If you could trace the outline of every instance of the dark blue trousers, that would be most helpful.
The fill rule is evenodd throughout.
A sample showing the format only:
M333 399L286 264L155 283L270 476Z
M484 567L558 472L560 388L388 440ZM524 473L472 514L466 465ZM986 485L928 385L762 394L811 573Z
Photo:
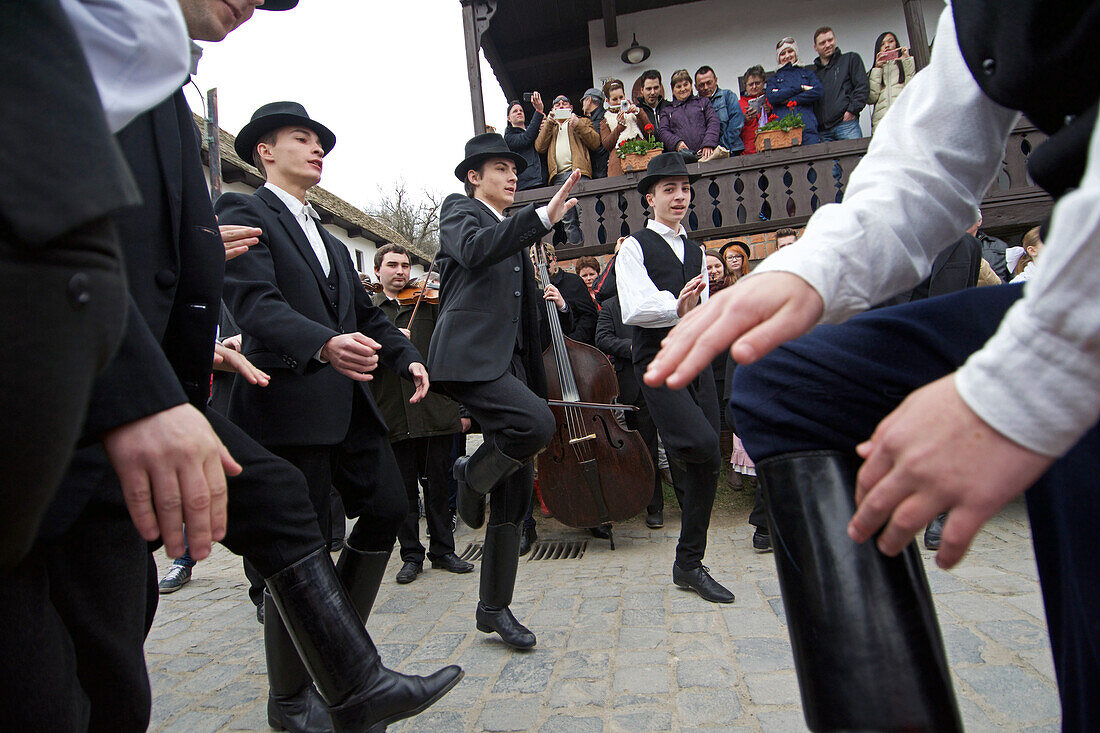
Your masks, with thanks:
M879 422L914 390L956 370L991 337L1008 308L1022 295L1022 286L1010 285L975 289L860 314L839 325L819 326L807 335L781 347L754 365L737 367L730 402L738 432L754 462L786 453L824 449L854 453L855 446L869 437ZM1100 522L1100 429L1094 427L1025 494L1061 697L1064 731L1098 730L1100 722L1100 622L1100 557L1094 537ZM1005 400L1013 399L1006 388Z

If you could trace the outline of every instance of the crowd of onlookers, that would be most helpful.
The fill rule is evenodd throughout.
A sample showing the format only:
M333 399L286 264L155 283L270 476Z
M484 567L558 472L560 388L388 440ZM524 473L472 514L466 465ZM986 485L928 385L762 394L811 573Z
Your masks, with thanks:
M662 73L654 68L641 73L633 99L622 80L611 78L600 88L589 88L581 98L579 110L565 94L554 97L548 110L539 91L523 95L534 111L529 120L523 100L509 101L504 137L509 147L529 163L518 179L518 190L559 185L576 169L587 179L611 177L624 173L619 148L628 141L644 140L662 144L664 149L693 153L701 161L755 153L759 128L792 115L800 115L803 128L802 145L863 137L858 116L869 103L873 107L872 126L878 122L916 70L914 60L892 32L881 33L875 44L875 62L868 74L860 54L840 51L834 31L824 26L814 33L814 49L818 54L811 65L801 66L797 40L788 36L776 43L777 70L769 75L761 64L752 66L742 75L742 93L721 86L713 67L704 64L693 75L686 69L675 70L669 79L672 99L667 99ZM566 244L575 245L583 243L577 210L573 209L565 222Z

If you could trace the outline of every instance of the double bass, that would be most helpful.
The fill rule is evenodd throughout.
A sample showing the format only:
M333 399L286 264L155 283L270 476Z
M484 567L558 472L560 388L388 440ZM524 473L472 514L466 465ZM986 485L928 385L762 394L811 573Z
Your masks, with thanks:
M554 438L537 460L539 484L543 500L556 519L571 527L588 528L625 520L642 512L652 498L655 469L645 443L639 432L623 428L614 417L613 410L635 410L634 406L617 404L618 384L614 370L605 354L593 346L569 339L564 335L555 303L546 301L552 342L543 355L548 387L548 402L558 424ZM545 254L540 247L537 257L540 280L545 284L550 283Z

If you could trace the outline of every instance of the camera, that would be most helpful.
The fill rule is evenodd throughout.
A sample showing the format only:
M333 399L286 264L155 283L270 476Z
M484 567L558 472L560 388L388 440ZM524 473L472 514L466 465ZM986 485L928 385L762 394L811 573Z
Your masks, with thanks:
M522 96L523 100L524 101L529 103L532 101L533 93L534 92L524 92Z

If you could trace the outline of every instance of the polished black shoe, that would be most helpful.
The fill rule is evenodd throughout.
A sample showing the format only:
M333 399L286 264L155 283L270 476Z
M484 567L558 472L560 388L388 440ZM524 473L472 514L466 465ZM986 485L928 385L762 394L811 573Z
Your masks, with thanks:
M518 622L508 607L493 609L479 602L476 612L476 626L478 630L487 633L496 632L506 644L516 649L528 649L534 647L536 643L536 637L531 631Z
M678 565L674 564L673 571L673 580L675 585L682 588L693 590L705 600L715 603L732 603L735 599L734 594L717 582L710 576L707 568L701 565L693 570L684 570Z
M413 582L422 571L422 563L410 561L406 561L396 576L396 582L400 584L407 584Z
M753 551L759 554L769 553L773 550L769 530L765 527L757 527L752 538Z
M611 538L611 524L605 524L599 526L590 528L588 530L592 537L599 539L607 540Z
M521 531L519 543L518 555L523 556L530 552L538 538L536 526L533 524L529 526L524 525Z
M269 692L267 710L269 726L275 730L296 733L327 733L333 730L326 704L317 691L276 608L272 604L271 612L264 629L264 643ZM265 592L262 607L272 603L270 595Z
M454 552L435 558L430 559L432 569L440 569L457 574L465 574L473 571L474 565L459 558Z
M453 468L453 475L457 482L456 501L457 514L467 526L477 529L483 526L485 519L486 497L470 488L466 480L466 465L469 461L469 457L461 456L455 462Z
M941 544L943 527L948 514L944 513L937 516L927 527L923 536L923 543L926 549L931 550L938 550Z
M648 513L645 522L647 527L651 529L658 529L663 528L664 524L663 515L663 511L657 511Z

